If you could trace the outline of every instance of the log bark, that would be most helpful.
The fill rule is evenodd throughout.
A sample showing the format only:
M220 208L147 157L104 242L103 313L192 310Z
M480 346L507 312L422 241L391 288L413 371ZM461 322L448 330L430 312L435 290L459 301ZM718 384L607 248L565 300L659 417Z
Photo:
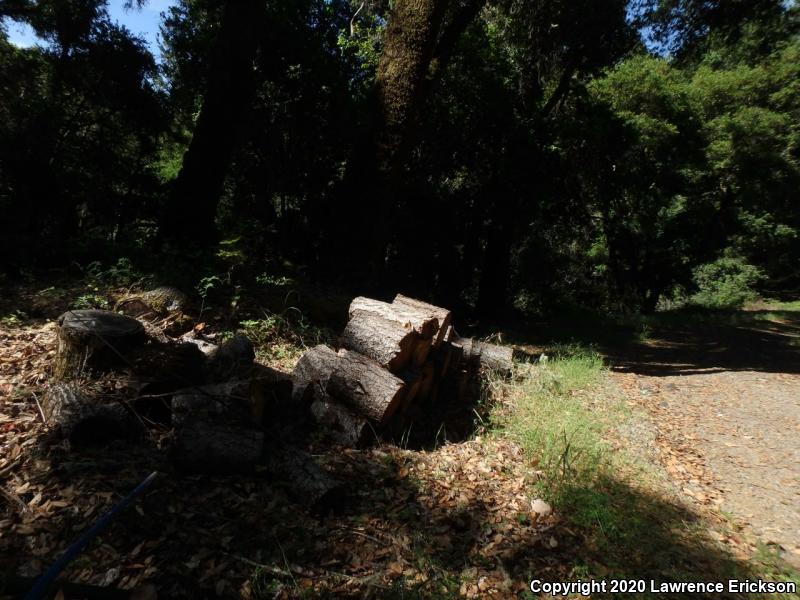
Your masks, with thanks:
M60 382L50 386L42 397L41 403L44 416L48 425L58 428L61 436L77 446L101 444L117 439L133 438L142 432L142 426L130 411L117 402L91 396L82 392L76 384Z
M357 413L380 425L385 425L401 405L405 387L403 381L390 373L373 360L352 351L340 350L339 359L330 377L326 390L330 395L346 404Z
M341 346L371 358L390 371L396 374L408 365L415 356L415 348L417 344L418 336L409 328L404 326L396 320L389 320L370 312L356 310L351 313L350 319L340 339Z
M349 310L349 317L352 318L356 311L363 311L387 320L396 322L404 328L409 328L424 339L431 339L437 334L439 327L439 321L427 312L411 307L400 305L396 305L364 297L356 297L351 303Z
M433 345L437 346L446 340L446 336L450 327L452 316L451 311L428 303L405 296L401 294L397 294L392 303L392 304L427 315L431 318L435 318L438 323L438 330L436 335L433 339Z
M140 322L133 318L102 310L71 310L61 315L58 320L57 347L53 376L57 380L66 380L78 378L88 370L103 370L125 363L125 356L133 349L143 344L146 339L144 327Z
M513 348L483 342L469 338L458 338L452 342L454 346L461 348L463 355L463 360L469 365L476 366L482 369L496 372L506 375L511 373L513 366Z
M188 419L176 432L175 443L173 449L173 459L180 469L191 472L217 474L225 474L250 471L262 458L264 450L264 433L252 428L223 423L213 423L200 419Z
M168 286L160 286L160 287L124 298L116 304L114 310L122 312L127 315L135 317L143 317L164 316L168 314L184 310L188 303L188 296L176 288Z
M294 387L292 393L294 402L302 402L307 389L313 384L319 386L323 391L327 388L328 380L338 360L336 352L324 345L317 345L307 351L300 359L291 374Z
M341 482L327 473L316 460L298 448L290 446L284 446L270 453L268 468L275 476L288 482L289 490L296 500L308 507L320 511L342 507L345 499L345 488Z
M322 397L314 400L310 408L311 413L318 426L323 429L334 441L343 446L359 448L367 446L372 441L376 439L375 432L366 419L359 416L345 406L336 402L326 394Z

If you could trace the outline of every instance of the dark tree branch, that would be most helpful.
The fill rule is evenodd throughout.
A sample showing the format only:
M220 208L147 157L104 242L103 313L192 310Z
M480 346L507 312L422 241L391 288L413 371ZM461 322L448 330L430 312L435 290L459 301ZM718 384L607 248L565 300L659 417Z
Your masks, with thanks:
M486 4L486 0L468 0L466 4L455 14L450 22L444 29L434 49L430 64L430 78L434 79L440 75L447 66L458 39Z
M547 118L554 109L565 97L569 91L570 87L570 83L578 68L578 59L573 59L566 65L556 88L543 107L540 114L541 118Z

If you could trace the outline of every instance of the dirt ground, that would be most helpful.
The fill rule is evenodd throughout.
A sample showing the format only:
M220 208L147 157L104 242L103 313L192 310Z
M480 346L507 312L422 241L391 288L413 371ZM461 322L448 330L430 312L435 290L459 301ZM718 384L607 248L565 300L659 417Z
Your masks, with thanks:
M795 566L800 565L800 349L796 314L755 311L737 323L701 327L687 324L653 332L649 341L620 352L609 352L614 377L631 405L643 408L655 431L655 455L682 492L698 503L718 508L763 543L781 550L782 557Z

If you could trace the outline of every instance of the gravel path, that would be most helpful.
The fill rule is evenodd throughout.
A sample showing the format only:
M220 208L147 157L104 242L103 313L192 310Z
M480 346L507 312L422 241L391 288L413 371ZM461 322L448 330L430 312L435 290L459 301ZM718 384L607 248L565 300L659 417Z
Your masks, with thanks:
M800 568L800 372L794 323L778 323L766 328L759 322L759 328L709 329L702 332L684 330L658 335L659 339L610 357L616 380L630 402L644 408L649 415L656 431L655 441L658 459L685 494L702 504L715 505L728 513L761 541L782 548L785 560ZM762 345L769 345L769 359L758 353ZM761 360L746 360L757 355Z

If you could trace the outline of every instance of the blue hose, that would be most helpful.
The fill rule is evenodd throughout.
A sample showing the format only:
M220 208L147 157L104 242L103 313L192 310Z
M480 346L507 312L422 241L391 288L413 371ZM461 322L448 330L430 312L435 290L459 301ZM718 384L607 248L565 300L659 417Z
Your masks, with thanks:
M64 553L37 581L23 600L40 600L48 590L56 578L75 557L82 552L91 540L104 529L145 490L149 487L157 475L157 472L153 472L138 485L133 491L95 523L92 527L81 535Z

